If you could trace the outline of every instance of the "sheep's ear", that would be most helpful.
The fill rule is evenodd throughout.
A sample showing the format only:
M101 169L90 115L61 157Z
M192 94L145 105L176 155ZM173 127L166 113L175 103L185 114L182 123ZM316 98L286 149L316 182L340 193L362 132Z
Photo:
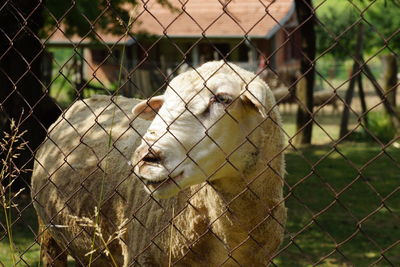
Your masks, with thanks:
M144 100L135 106L132 110L133 115L146 120L153 120L158 111L160 109L164 102L164 97L162 96L158 96L145 100Z
M261 115L264 120L267 116L266 111L266 105L267 89L267 85L263 83L256 81L252 81L242 90L241 94L241 98L245 104L252 105Z

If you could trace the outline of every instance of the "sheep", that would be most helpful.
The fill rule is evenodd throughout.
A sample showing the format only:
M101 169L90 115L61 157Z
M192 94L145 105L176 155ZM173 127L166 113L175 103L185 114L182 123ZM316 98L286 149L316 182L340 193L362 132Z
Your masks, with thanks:
M286 216L283 194L283 180L285 169L283 152L284 140L280 117L272 92L261 79L231 63L219 61L207 63L196 69L180 74L171 81L163 95L141 101L122 97L96 96L76 102L49 128L48 138L38 150L32 178L32 196L39 219L44 225L39 235L49 236L43 249L48 261L57 260L61 267L65 265L67 252L81 265L105 266L116 265L165 266L172 264L179 266L238 266L259 266L267 264L273 258L283 239ZM51 243L56 247L45 247Z
M331 105L332 107L332 113L337 113L339 112L338 103L338 95L335 93L328 90L323 90L315 92L314 93L313 95L314 99L313 105L316 107Z
M337 113L338 111L338 96L337 94L327 90L321 90L323 91L318 91L314 92L313 97L313 106L316 107L331 105L332 105L332 113ZM276 100L278 105L285 104L287 104L292 105L290 104L295 103L298 101L295 95L295 91L294 90L290 90L286 88L280 88L273 90L273 94Z
M272 91L278 105L283 106L283 107L281 110L281 111L290 110L291 105L296 102L296 97L294 88L289 89L285 87L285 88L280 87ZM288 106L288 107L286 110L285 107Z

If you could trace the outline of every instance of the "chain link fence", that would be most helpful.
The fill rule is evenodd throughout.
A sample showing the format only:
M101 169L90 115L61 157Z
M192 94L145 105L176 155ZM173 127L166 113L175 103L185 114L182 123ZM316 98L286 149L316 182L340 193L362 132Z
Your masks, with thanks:
M261 0L199 0L33 1L5 0L0 3L0 95L1 163L0 262L3 266L240 266L400 266L400 164L398 67L400 36L399 1Z

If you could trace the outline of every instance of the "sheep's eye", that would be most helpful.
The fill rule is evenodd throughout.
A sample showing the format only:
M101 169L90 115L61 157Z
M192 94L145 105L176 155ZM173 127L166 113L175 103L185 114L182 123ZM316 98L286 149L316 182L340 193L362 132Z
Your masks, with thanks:
M232 101L233 100L231 96L226 94L218 94L212 97L212 102L216 102L226 105L230 104Z

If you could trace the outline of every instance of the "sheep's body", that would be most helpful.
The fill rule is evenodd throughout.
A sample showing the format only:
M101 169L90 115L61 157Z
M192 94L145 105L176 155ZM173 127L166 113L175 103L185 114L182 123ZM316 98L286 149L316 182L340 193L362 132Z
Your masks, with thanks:
M118 105L117 109L107 96L96 96L89 99L77 102L49 128L49 137L40 148L37 154L32 180L32 194L37 212L42 221L49 226L50 233L59 244L64 246L78 234L77 239L69 244L69 248L75 257L84 262L89 258L84 256L90 249L92 228L79 234L83 228L77 225L78 221L74 216L94 218L95 207L99 207L99 203L101 192L101 183L104 177L104 193L102 199L107 201L107 206L121 207L126 204L117 196L108 201L110 194L116 188L125 198L128 184L136 188L140 187L137 180L128 178L130 174L128 159L140 142L140 137L134 130L129 127L129 120L125 114L130 114L131 107L140 101L121 97L113 99ZM107 218L117 226L126 215L118 209L107 209ZM142 136L150 123L142 120L135 120L133 126ZM118 137L115 147L108 145L111 125L112 129L113 141ZM115 232L117 228L104 230L105 235ZM137 194L145 197L146 193L141 190L137 190ZM106 175L99 167L106 171ZM109 149L111 153L106 156ZM124 115L119 108L123 109ZM62 226L73 226L66 228ZM124 183L120 184L125 179Z
M219 180L192 186L170 199L156 201L144 190L142 181L132 173L129 162L149 125L149 121L129 118L130 111L139 101L120 97L111 99L105 96L97 96L76 103L49 128L49 137L38 151L32 179L32 194L39 217L58 244L82 264L87 264L91 259L86 254L92 250L93 228L82 225L82 219L89 218L96 222L95 207L102 207L99 218L102 237L106 241L121 228L127 229L125 233L107 245L107 249L111 252L112 258L96 252L92 254L93 266L108 266L113 259L119 267L137 263L143 266L166 266L171 255L171 261L179 266L215 266L225 262L226 266L258 266L267 263L282 241L286 216L282 193L284 163L281 151L283 147L283 137L280 125L280 118L276 108L270 110L269 117L250 138L259 149L260 153L246 180L239 176L230 178L228 186ZM96 235L94 248L103 248L103 241ZM254 78L250 72L240 72L247 82ZM109 133L112 127L112 139L109 143ZM268 99L270 106L274 103L274 99Z

